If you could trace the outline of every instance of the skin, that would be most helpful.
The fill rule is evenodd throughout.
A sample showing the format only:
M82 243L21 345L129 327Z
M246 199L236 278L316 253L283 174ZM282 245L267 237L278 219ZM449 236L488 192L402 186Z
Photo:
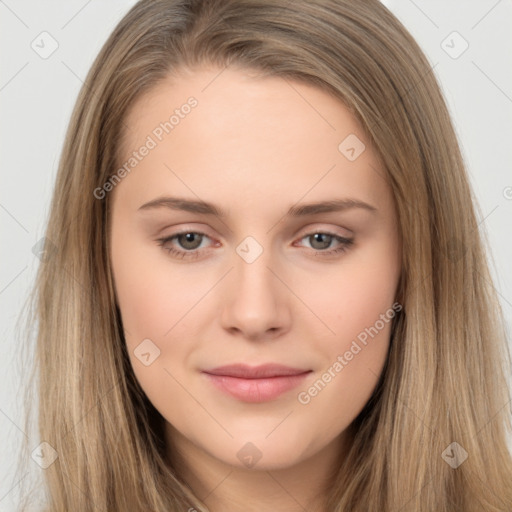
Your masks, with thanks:
M199 103L110 193L112 205L110 254L117 298L124 324L126 341L135 375L150 400L165 419L168 455L195 493L214 512L324 510L324 493L350 442L346 429L369 400L387 357L392 322L388 322L307 405L299 402L298 393L308 389L345 353L363 330L372 326L394 304L401 267L400 240L392 195L380 161L356 119L338 99L315 87L278 78L258 78L253 71L229 69L202 68L165 80L135 103L127 116L123 153L127 159L171 113L193 95ZM210 384L200 370L238 362L255 365L271 362L312 370L302 385L266 403L247 403L227 395ZM292 205L350 197L371 204L377 211L356 208L289 219L285 214ZM139 210L140 206L164 195L211 202L226 211L226 218L159 207ZM352 162L337 147L349 134L355 134L367 148ZM250 264L237 253L237 246L250 235L264 251ZM133 353L144 339L150 339L161 354L147 367ZM314 233L330 233L354 240L344 251L326 256L322 253L343 246L335 238L315 240ZM262 456L251 468L236 455L250 441L249 454ZM207 235L176 238L160 247L158 239L172 236L182 229ZM180 259L170 254L166 248L199 253L199 257Z

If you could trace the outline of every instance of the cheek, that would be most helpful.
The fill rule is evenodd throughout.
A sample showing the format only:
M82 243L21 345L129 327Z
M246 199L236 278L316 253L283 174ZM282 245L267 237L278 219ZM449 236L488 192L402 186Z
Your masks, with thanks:
M111 260L117 298L123 322L127 350L136 379L155 408L170 417L180 414L187 405L187 399L174 377L180 382L184 379L174 371L172 360L184 361L190 348L186 343L173 343L184 338L186 330L190 336L192 312L191 308L198 300L198 292L188 291L191 287L182 282L179 273L174 269L170 272L170 266L165 253L159 255L153 247L145 247L143 243L130 244L125 237L120 236L113 240Z
M387 356L393 319L397 313L393 307L400 268L395 245L383 239L382 244L377 244L346 259L330 273L315 281L315 287L310 288L311 307L329 328L331 332L317 339L317 347L325 356L325 364L320 373L320 381L313 382L310 398L322 395L323 398L315 399L317 407L322 403L335 403L354 414L362 408L371 395L380 375Z
M113 243L112 256L112 265L118 302L127 336L127 344L140 342L139 338L149 338L162 339L183 318L187 316L193 306L207 290L207 282L204 286L190 285L190 275L187 279L182 271L171 265L164 250L155 248L150 244L130 244L119 240L118 244Z
M323 429L324 439L329 439L347 427L363 408L370 398L382 372L388 353L392 323L397 313L393 308L396 279L396 274L388 269L378 266L354 269L330 281L331 300L321 304L325 297L319 297L317 305L322 314L322 318L335 334L330 333L317 340L316 348L324 354L324 363L314 377L300 389L297 399L303 408L303 412L310 420L312 429ZM329 417L329 428L318 422Z
M318 275L315 281L315 286L309 287L308 297L310 298L311 309L321 318L331 331L331 339L339 340L338 348L342 348L366 329L371 328L380 319L382 315L389 311L395 301L395 297L399 274L399 262L395 255L395 248L391 245L373 246L348 257L337 266L333 266L332 270L322 276ZM379 331L383 329L381 322L378 322Z
M180 341L193 338L198 327L197 316L200 312L198 301L206 294L212 283L199 281L191 287L191 278L171 264L165 251L140 241L132 244L129 237L120 230L112 241L111 261L117 298L125 332L126 347L137 380L149 399L159 411L165 410L167 414L178 414L186 405L187 399L177 382L183 381L184 366L180 362L186 362L190 351L194 350L194 344Z

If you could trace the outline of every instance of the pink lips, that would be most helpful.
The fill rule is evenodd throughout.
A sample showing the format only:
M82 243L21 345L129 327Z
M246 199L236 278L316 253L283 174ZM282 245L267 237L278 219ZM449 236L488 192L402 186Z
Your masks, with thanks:
M223 391L242 401L255 403L269 401L275 399L280 395L298 386L311 371L302 369L293 368L275 364L267 364L255 367L239 364L218 367L210 370L204 370L203 372L212 384Z

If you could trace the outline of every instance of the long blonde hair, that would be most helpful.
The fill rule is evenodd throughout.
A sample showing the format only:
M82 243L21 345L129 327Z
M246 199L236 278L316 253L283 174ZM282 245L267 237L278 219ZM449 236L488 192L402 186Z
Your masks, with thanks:
M164 457L163 419L146 398L135 378L126 352L108 256L109 196L99 201L93 193L118 169L120 142L127 111L141 95L184 66L236 66L257 71L263 76L275 76L315 85L340 99L361 123L383 161L393 191L403 243L403 268L398 295L404 309L395 322L387 363L372 397L350 427L354 442L331 485L328 512L445 511L512 511L512 461L506 438L510 430L510 391L506 380L510 357L502 315L491 278L465 167L447 108L433 71L420 48L396 17L377 0L141 0L124 16L102 48L86 78L74 108L59 165L46 236L53 249L39 269L33 293L32 316L38 320L34 373L38 380L38 435L55 450L59 457L44 472L49 510L59 512L94 510L147 511L207 510Z

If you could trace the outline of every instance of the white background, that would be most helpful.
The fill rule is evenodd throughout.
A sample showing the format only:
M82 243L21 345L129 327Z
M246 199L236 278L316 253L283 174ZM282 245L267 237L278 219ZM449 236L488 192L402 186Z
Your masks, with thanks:
M18 339L16 322L24 300L33 281L39 260L32 252L32 248L42 237L61 149L70 114L80 87L92 62L109 34L134 1L113 0L31 1L0 0L0 38L2 51L0 57L1 156L0 219L1 235L0 298L1 333L0 347L0 511L14 511L18 486L13 474L18 445L24 437L20 394L20 371L16 361L22 340ZM426 53L440 82L454 120L472 183L480 205L480 228L487 233L494 260L492 270L509 329L512 324L512 156L512 0L391 0L384 2L407 27ZM46 30L58 43L57 51L44 60L30 46ZM470 45L458 58L452 58L464 45L462 38ZM30 445L36 447L39 439L29 439Z

